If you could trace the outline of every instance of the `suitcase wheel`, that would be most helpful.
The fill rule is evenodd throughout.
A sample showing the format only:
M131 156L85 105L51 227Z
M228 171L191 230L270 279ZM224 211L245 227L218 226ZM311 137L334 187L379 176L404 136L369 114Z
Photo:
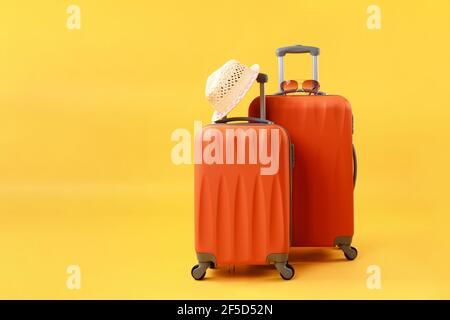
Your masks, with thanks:
M340 248L342 249L347 260L353 260L357 257L358 253L357 249L354 247L344 246Z
M191 273L192 277L196 280L202 280L205 276L206 274L206 270L212 265L208 263L201 263L193 266L192 270L191 268Z
M295 271L293 267L290 264L286 263L286 264L280 267L277 267L278 271L279 270L281 278L285 280L289 280L293 278L295 273Z

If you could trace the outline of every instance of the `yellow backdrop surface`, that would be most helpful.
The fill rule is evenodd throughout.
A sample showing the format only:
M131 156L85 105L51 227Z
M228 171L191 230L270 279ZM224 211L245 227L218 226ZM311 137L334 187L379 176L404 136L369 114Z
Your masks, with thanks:
M420 1L355 1L316 0L274 1L42 1L2 1L0 12L0 298L138 298L211 298L271 298L275 299L358 298L450 298L450 231L449 179L450 146L449 61L450 2L446 0ZM274 48L297 43L321 47L320 81L324 91L343 95L351 101L355 118L355 142L359 157L359 179L355 193L355 244L361 254L353 263L344 260L341 252L330 249L294 249L290 258L297 271L292 281L282 281L273 269L264 267L237 267L234 273L227 267L208 272L206 281L194 281L189 272L195 261L193 217L193 165L174 165L171 160L171 133L178 128L193 130L194 119L208 124L212 110L203 97L206 77L231 57L249 65L257 62L269 77L268 92L276 91L277 68ZM310 78L310 59L306 57L290 56L286 58L286 78ZM81 289L70 291L66 285L68 265L81 267ZM81 11L81 30L67 29L67 6L77 4ZM366 284L368 266L380 266L382 289L369 289ZM381 9L381 30L369 30L367 8L373 3ZM249 102L259 93L256 85L232 114L245 116Z

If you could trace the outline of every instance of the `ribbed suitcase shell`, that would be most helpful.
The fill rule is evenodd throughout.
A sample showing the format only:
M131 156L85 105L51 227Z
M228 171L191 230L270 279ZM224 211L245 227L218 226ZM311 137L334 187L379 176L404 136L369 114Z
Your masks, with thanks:
M195 243L197 253L213 254L218 264L267 264L267 257L271 254L287 254L290 246L291 207L290 202L290 140L286 130L276 125L244 124L216 124L204 127L203 132L209 128L214 128L220 130L225 138L225 129L245 129L252 128L258 130L267 129L269 142L271 129L278 129L280 139L279 169L276 175L260 175L260 163L254 164L195 164ZM202 142L202 151L207 143L203 142L199 133L195 140L196 145ZM246 139L246 152L248 152L248 139ZM235 142L235 156L237 151L237 146Z
M292 178L292 246L334 246L337 237L353 237L353 192L352 127L352 112L350 104L345 98L338 96L305 96L266 96L267 119L271 120L284 127L289 133L291 140L295 147L295 165ZM256 98L249 107L249 116L259 117L259 98Z

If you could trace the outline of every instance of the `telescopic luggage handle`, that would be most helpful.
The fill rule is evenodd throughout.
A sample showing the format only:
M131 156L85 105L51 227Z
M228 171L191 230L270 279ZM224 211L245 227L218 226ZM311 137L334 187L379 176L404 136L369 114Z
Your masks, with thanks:
M266 118L266 104L265 87L265 83L268 82L268 76L267 74L259 73L256 80L260 85L260 118L265 120Z
M254 123L273 124L272 121L266 119L266 105L265 88L265 84L268 80L268 75L261 73L259 73L256 80L260 85L260 118L246 117L236 117L228 118L226 117L222 119L214 121L217 123L225 123L239 121L247 121L250 123Z
M279 86L284 80L284 56L289 53L289 54L302 53L310 53L313 58L313 80L318 81L318 57L320 54L320 49L317 47L298 45L294 45L292 46L283 47L276 49L276 54L278 58L278 72Z

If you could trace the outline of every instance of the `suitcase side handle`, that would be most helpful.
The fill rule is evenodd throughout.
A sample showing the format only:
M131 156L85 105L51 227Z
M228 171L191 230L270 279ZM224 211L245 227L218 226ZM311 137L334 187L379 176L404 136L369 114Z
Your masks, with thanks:
M353 189L355 188L357 179L357 170L358 166L357 159L356 150L354 144L352 146L353 167Z
M238 117L226 118L225 116L225 118L218 120L215 121L215 123L223 123L236 122L240 121L239 122L245 121L251 123L271 124L273 124L273 122L269 120L259 118L249 117Z
M278 58L278 71L279 87L284 80L284 56L288 53L310 53L313 59L313 80L318 81L318 57L320 54L320 49L317 47L298 45L283 47L276 49L276 54Z

